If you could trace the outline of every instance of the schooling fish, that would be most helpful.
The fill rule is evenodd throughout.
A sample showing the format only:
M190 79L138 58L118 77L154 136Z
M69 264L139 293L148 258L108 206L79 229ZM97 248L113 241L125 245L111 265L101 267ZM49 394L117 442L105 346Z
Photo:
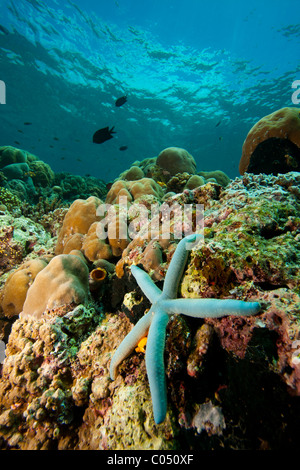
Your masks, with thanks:
M29 126L27 125L32 125L32 123L30 122L24 122L24 125Z
M118 149L121 151L124 151L128 149L128 147L126 146L122 146Z
M127 97L125 96L121 96L123 97L118 98L115 103L116 108L117 107L120 107L121 106L127 102Z
M218 127L221 123L223 121L220 120L216 125L215 127Z
M110 130L108 126L106 127L101 129L95 132L93 136L93 142L99 144L100 144L112 138L113 138L113 133L117 133L114 131L113 132L114 127L113 126Z

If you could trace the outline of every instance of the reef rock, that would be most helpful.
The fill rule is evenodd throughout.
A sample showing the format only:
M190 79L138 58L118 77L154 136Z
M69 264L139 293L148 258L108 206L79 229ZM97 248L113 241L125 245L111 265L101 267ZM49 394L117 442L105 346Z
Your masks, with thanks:
M165 355L168 395L168 412L164 423L155 426L143 352L139 348L121 363L116 381L110 381L109 370L111 357L122 340L149 306L129 271L130 264L142 264L160 286L178 242L176 231L179 221L171 217L170 239L163 239L161 226L155 231L156 238L138 236L125 249L117 266L122 262L122 276L116 278L113 268L106 278L106 296L110 298L118 293L120 299L114 311L105 311L101 296L92 301L85 290L78 306L71 304L60 307L56 303L36 316L21 316L14 322L7 342L0 380L0 449L103 450L196 450L237 449L255 450L264 449L289 450L298 448L300 401L300 321L299 317L300 257L300 173L272 175L253 175L248 173L230 182L225 188L212 182L170 197L167 204L204 204L204 245L190 253L178 293L179 297L254 299L261 303L261 311L253 317L233 317L197 319L175 315L170 319L167 329ZM45 288L36 288L34 296L42 304L48 290L54 296L64 282L53 283L51 279L64 270L61 263L46 277L47 271L63 258L56 256L37 275L27 294L28 300L39 277ZM77 277L82 272L82 285L86 286L88 268L75 263L73 272L66 270L62 276ZM84 263L81 253L77 253L76 258ZM34 303L27 312L35 312Z

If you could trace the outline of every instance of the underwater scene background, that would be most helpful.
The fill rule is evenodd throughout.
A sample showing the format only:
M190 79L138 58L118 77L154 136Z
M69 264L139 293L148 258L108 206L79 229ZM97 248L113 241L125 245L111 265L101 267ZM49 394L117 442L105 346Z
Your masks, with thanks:
M175 464L186 462L178 457L190 456L198 467L202 450L297 450L300 437L300 76L299 65L300 10L299 1L242 1L159 0L88 0L82 1L0 0L0 450L107 450L100 456L106 463L139 465L141 461L128 459L115 451L151 451L163 464L166 452Z
M212 2L169 0L147 2L130 0L73 1L1 0L0 59L2 80L6 83L6 106L1 106L1 139L4 143L26 149L51 165L53 171L69 171L81 175L88 173L107 182L115 178L133 162L155 156L166 147L174 146L186 148L194 157L200 171L220 169L231 177L237 176L242 143L250 128L260 118L278 108L291 105L292 83L296 79L299 68L299 25L296 20L300 5L293 0L283 4L278 0L242 2L233 0ZM92 137L95 131L106 126L115 126L116 133L113 139L100 146L93 144ZM129 102L123 107L115 108L115 99L126 94ZM118 149L125 146L129 147L125 152ZM32 122L30 126L24 126L24 122Z

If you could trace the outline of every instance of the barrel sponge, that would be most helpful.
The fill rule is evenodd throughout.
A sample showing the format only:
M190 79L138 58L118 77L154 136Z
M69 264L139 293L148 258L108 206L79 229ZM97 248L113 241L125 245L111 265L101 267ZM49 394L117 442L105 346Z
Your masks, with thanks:
M32 285L28 290L24 305L19 317L24 318L40 318L44 311L71 304L80 304L88 301L89 289L89 270L82 256L78 256L75 254L63 254L54 257L45 268L38 273Z
M128 203L138 199L145 195L151 195L158 199L159 199L163 196L163 192L161 187L151 178L144 178L134 181L126 181L120 180L115 182L110 189L107 195L106 200L106 204L118 204L120 201L120 197L123 196L127 197L127 201Z
M174 147L169 147L160 152L156 160L156 164L163 169L169 172L171 176L173 176L178 173L186 172L192 174L194 174L196 170L196 163L192 155L186 150L182 148Z
M73 202L65 216L62 227L59 233L55 251L56 254L65 254L74 249L81 250L83 239L83 235L87 234L91 224L101 219L101 217L97 216L97 208L103 203L99 198L92 196L85 200L79 198Z
M22 310L28 290L39 272L46 267L48 261L42 258L25 261L20 267L15 270L8 276L1 294L0 304L5 316L9 318L18 315Z
M255 151L258 145L268 140L272 143L272 139L281 139L276 142L279 144L284 140L292 143L296 148L300 149L300 109L298 108L284 107L260 119L250 130L243 144L242 150L242 154L239 165L239 171L242 176L248 169L253 152ZM271 159L274 155L274 148L270 153ZM292 171L293 167L289 170Z

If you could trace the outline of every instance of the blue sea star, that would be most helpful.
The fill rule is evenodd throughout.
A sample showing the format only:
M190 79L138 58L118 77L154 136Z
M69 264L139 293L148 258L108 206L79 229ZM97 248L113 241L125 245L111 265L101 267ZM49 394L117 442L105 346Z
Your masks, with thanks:
M166 274L162 291L158 288L147 273L135 265L131 265L131 271L141 289L148 298L152 304L148 313L141 318L123 340L113 355L110 366L110 372L111 380L115 379L118 365L132 352L140 340L148 334L146 350L146 367L152 400L154 419L157 424L163 422L166 416L167 408L167 393L164 362L164 353L166 330L170 314L182 314L193 317L200 318L212 317L217 318L228 315L242 315L247 316L257 314L262 306L257 302L248 302L230 299L176 299L178 287L184 270L190 247L198 243L202 235L194 234L182 239L177 246Z

